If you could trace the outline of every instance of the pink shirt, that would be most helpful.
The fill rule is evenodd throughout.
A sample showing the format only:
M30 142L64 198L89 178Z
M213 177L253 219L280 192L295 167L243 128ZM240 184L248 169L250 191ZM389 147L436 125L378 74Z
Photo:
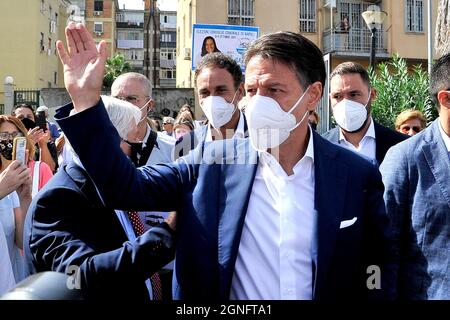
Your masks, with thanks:
M39 181L38 190L39 190L50 180L53 175L53 174L49 166L45 163L41 161L39 167ZM35 163L34 159L33 161L28 161L28 168L30 169L31 175L33 178Z

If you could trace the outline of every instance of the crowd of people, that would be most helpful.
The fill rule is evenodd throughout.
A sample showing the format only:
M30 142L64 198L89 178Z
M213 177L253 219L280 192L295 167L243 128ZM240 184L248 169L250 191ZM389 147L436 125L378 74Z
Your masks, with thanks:
M424 116L417 110L406 110L399 115L393 130L378 124L372 115L371 106L377 95L364 67L354 62L346 62L337 66L330 75L330 104L337 126L321 136L315 130L320 120L315 108L322 97L326 76L322 53L312 42L299 34L288 32L270 33L259 38L248 47L245 55L246 79L236 61L220 52L205 53L195 69L195 81L199 104L206 117L206 121L197 121L189 105L182 106L175 117L163 117L161 129L147 116L154 106L151 81L139 73L124 73L112 83L111 96L100 96L106 53L105 42L96 45L83 24L70 23L66 29L67 48L59 41L57 47L65 72L65 84L72 102L58 109L55 118L63 133L59 135L36 127L33 107L18 105L11 116L0 116L0 293L4 293L28 275L43 271L76 272L84 299L185 300L283 300L450 299L450 77L450 54L442 56L433 67L430 80L430 94L439 111L439 118L427 126ZM12 140L18 136L27 137L27 165L12 159Z

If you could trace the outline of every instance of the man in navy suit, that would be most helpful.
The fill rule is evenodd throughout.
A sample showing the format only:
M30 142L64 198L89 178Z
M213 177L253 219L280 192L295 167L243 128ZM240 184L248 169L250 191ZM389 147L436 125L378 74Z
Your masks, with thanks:
M376 163L381 164L388 149L393 146L409 137L376 123L371 116L371 104L376 97L376 90L370 84L370 80L367 72L365 68L359 64L354 62L344 62L337 66L330 75L330 100L333 114L338 126L323 134L325 138L332 142L362 155Z
M176 144L174 157L177 159L182 156L186 155L197 146L199 142L235 138L243 138L248 136L247 125L244 114L237 107L244 94L243 77L241 68L236 61L220 52L205 55L196 67L195 78L199 103L202 107L208 119L207 125L202 126L179 139Z
M450 299L450 114L450 53L439 59L434 65L430 77L430 94L439 111L439 117L425 130L392 148L388 152L380 168L386 189L384 196L388 214L393 222L395 238L401 243L401 257L398 275L399 284L398 289L399 297L405 299Z
M246 89L250 98L246 109L249 131L249 139L228 139L201 144L185 157L172 164L133 168L116 146L119 137L113 133L99 96L106 52L104 41L97 47L84 25L70 23L66 32L68 52L60 41L57 46L65 71L65 82L73 102L60 109L56 118L96 184L105 203L116 207L177 211L178 241L175 264L173 290L174 298L192 300L260 299L339 299L394 298L396 289L396 244L392 242L382 196L383 188L380 174L375 166L358 156L323 139L310 128L305 120L310 110L314 110L321 98L325 75L322 53L313 43L299 34L284 32L265 35L251 45L246 52ZM78 113L69 116L73 108ZM109 149L108 157L102 156Z
M143 301L149 300L150 283L147 279L174 257L174 237L172 229L175 222L172 215L167 219L168 223L163 223L136 238L132 224L124 212L116 212L110 207L105 206L99 196L94 184L76 155L73 155L74 161L59 170L55 176L44 187L33 201L28 212L24 229L24 251L31 272L55 271L65 273L71 276L70 287L81 290L84 299L121 299ZM132 122L139 123L141 112L129 103L110 98L108 106L108 114L114 124L112 130L119 133L124 141L127 137L127 132L133 128Z

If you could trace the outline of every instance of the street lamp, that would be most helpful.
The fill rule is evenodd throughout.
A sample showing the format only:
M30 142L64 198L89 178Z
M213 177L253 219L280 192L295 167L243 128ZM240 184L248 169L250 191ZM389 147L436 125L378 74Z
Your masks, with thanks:
M376 33L377 29L381 28L383 22L387 15L386 12L380 10L379 6L375 5L372 5L367 8L367 11L363 12L362 16L368 27L371 31L370 59L370 65L374 70L375 64L375 55L376 37Z

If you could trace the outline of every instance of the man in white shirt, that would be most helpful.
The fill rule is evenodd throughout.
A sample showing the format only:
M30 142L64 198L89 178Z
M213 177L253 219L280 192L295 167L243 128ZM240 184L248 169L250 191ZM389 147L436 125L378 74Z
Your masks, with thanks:
M450 76L450 53L437 60L433 66L430 78L430 94L439 112L439 117L424 130L405 141L391 148L386 155L385 160L380 167L385 187L384 197L388 214L391 218L396 240L402 244L400 254L401 259L398 275L398 289L399 297L403 299L411 299L450 300L450 294Z
M169 136L152 130L147 121L147 114L154 106L154 101L152 98L152 86L150 80L143 75L138 73L130 72L121 75L114 81L111 87L111 95L116 98L130 102L138 108L141 112L141 118L133 137L128 138L132 153L132 159L136 165L141 166L147 164L167 163L173 161L172 156L173 148L175 144L175 140ZM149 147L151 150L149 153Z
M234 59L219 52L205 55L198 64L195 71L195 78L199 103L203 110L208 120L207 125L197 128L188 135L182 137L177 143L175 149L175 158L188 154L193 149L197 146L199 142L235 138L247 138L246 121L243 112L237 107L244 95L243 75L240 67Z
M313 299L320 300L382 298L395 297L396 258L393 249L382 194L383 188L380 174L375 167L360 157L323 139L308 126L307 114L315 109L321 97L326 75L322 52L314 43L299 34L288 32L280 32L264 35L250 45L246 52L246 75L245 86L249 99L246 110L250 139L227 139L202 143L185 157L171 164L133 168L114 143L118 138L107 119L100 96L102 64L106 57L105 43L96 47L90 34L83 25L70 24L66 33L69 53L59 41L57 46L66 71L66 86L74 102L59 109L57 116L58 122L73 144L107 205L114 207L181 209L174 277L174 298L192 300L259 299ZM102 146L113 152L110 158L86 152L107 136L111 138ZM202 153L213 145L214 154ZM77 42L81 52L71 50ZM67 116L72 109L77 110L75 115ZM94 130L96 135L88 141Z
M343 62L335 68L330 76L330 100L334 117L339 126L325 133L323 136L330 141L362 155L378 165L382 162L387 151L390 147L406 139L406 136L376 123L371 116L371 103L376 97L376 90L370 84L370 80L367 71L360 64L353 62Z

